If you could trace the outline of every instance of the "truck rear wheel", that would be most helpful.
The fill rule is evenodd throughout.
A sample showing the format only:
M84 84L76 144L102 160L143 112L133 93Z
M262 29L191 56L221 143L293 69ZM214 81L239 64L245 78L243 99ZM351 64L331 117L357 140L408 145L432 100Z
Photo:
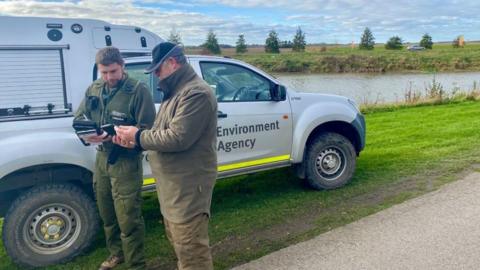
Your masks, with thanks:
M315 189L333 189L343 186L350 181L354 172L356 164L356 152L351 142L343 136L337 133L327 132L319 135L309 144L304 162L305 162L306 175L309 185Z
M54 184L34 188L26 192L16 199L10 208L5 218L3 229L3 242L7 253L17 265L28 267L38 267L65 262L80 254L92 243L97 234L98 226L98 217L95 205L92 199L76 186L67 184Z

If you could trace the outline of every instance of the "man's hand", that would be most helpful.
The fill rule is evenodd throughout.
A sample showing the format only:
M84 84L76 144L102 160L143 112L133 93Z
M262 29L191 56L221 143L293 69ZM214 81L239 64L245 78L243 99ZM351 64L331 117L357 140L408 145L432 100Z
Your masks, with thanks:
M113 138L110 136L105 132L103 134L99 135L92 135L84 138L87 142L97 144L97 143L101 143L109 141Z
M135 142L133 141L127 141L123 140L117 135L118 136L113 136L112 141L113 143L122 146L120 147L129 148L134 148L135 146Z
M135 135L138 130L138 128L134 126L116 126L115 129L117 136L114 136L112 142L126 148L134 148L136 144L135 143Z

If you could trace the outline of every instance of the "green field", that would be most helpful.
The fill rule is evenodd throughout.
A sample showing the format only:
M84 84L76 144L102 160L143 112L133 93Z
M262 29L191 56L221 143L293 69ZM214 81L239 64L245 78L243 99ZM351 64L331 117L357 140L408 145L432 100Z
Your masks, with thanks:
M288 49L283 49L280 54L265 54L262 47L252 48L245 54L236 56L234 48L224 49L221 54L242 60L269 72L300 72L323 73L362 72L430 72L453 71L480 71L480 43L467 44L464 48L454 48L449 44L434 45L432 50L411 52L406 50L386 50L381 44L371 51L360 50L357 48L351 48L347 46L308 46L304 53L295 53ZM186 51L190 53L202 53L198 50Z
M480 162L480 101L466 101L465 102L391 109L371 110L366 114L367 128L367 145L358 160L357 170L351 183L340 189L329 191L315 191L308 188L304 182L296 178L290 169L281 169L222 180L216 186L213 199L210 235L216 269L226 269L319 234L361 218L408 199L436 189L443 184L452 181L473 170L478 170ZM164 234L155 194L145 194L144 213L147 229L147 253L149 269L172 269L174 265L174 254ZM94 247L86 254L67 264L46 268L51 269L94 269L107 256L103 236L99 235ZM0 242L0 269L16 269L9 259Z

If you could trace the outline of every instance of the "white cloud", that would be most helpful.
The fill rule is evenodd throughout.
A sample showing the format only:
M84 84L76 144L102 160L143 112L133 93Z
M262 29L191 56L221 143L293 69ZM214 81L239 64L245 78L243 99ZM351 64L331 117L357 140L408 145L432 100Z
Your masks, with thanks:
M164 38L168 38L171 30L174 29L181 35L183 42L187 45L198 45L203 43L209 30L214 30L220 43L234 44L237 38L239 33L248 33L247 42L263 43L268 32L274 26L268 25L258 25L247 22L245 17L227 18L218 18L194 12L163 10L157 7L139 6L139 1L110 1L102 0L98 1L90 0L84 0L76 2L50 2L28 1L8 1L0 2L0 15L60 17L101 19L116 24L123 24L140 26L158 34ZM277 28L287 31L294 31L294 27L282 26ZM144 0L142 3L149 2ZM171 1L162 1L168 3Z
M36 16L101 19L116 24L122 24L135 25L147 28L165 38L167 38L171 30L175 28L182 36L183 41L188 44L200 44L204 39L209 29L222 29L216 27L226 25L226 21L197 13L176 11L167 11L156 8L152 8L136 6L133 1L100 1L85 0L77 2L62 2L10 1L0 2L0 14L5 15Z
M197 45L203 43L209 30L214 30L220 43L234 44L239 34L244 33L248 43L263 43L269 31L274 28L282 39L291 39L298 25L306 34L308 42L340 42L347 43L359 39L364 27L370 27L378 42L383 42L393 35L399 35L405 40L417 40L424 32L429 32L435 40L452 40L457 34L465 34L467 39L480 39L480 19L477 13L480 9L480 2L472 0L464 1L460 4L455 1L439 0L407 0L391 2L382 0L283 0L272 1L248 0L186 0L182 1L166 0L128 0L124 1L86 0L61 2L53 1L0 1L0 15L61 17L101 19L112 23L142 26L166 38L174 27L187 45ZM242 8L243 13L222 15L220 9L215 9L219 6L234 8ZM266 13L263 18L247 17L249 9L256 12L257 17L260 11ZM216 15L208 15L194 10L204 10L209 7Z

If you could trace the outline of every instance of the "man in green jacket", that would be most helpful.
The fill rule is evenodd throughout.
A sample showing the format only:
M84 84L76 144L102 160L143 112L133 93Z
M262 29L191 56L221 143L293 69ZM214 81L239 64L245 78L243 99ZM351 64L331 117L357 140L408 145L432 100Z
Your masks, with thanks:
M208 223L213 189L217 174L216 136L217 116L217 102L212 90L202 79L198 77L193 69L187 62L181 47L169 42L163 42L154 48L152 53L153 63L145 72L153 72L160 78L159 86L164 94L164 99L152 129L139 129L135 127L120 126L116 129L118 136L114 137L114 142L126 147L139 147L148 151L149 161L156 180L157 191L167 236L174 248L178 261L177 265L179 270L194 269L213 269L212 259L209 245L208 230Z
M141 189L143 182L142 157L141 150L124 148L113 144L109 135L105 133L98 136L92 136L88 138L88 142L98 144L94 174L93 179L94 189L100 216L103 221L107 247L110 253L109 258L101 264L100 269L105 270L111 269L125 261L129 269L145 269L144 246L144 238L145 228L141 210ZM124 62L118 49L114 47L107 47L97 51L96 62L101 78L90 85L75 115L75 120L87 118L96 122L98 126L106 124L114 124L131 125L143 128L151 128L155 117L155 109L150 91L146 85L128 76L124 69Z

